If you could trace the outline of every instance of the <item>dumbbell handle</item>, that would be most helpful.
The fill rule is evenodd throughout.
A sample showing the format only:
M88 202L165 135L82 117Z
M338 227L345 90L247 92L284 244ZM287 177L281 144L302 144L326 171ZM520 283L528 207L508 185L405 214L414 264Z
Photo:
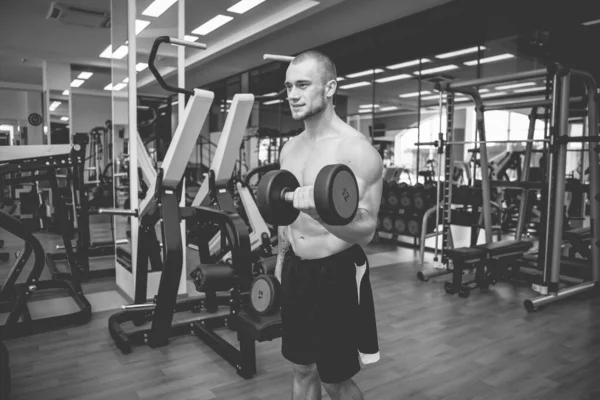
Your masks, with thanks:
M283 199L288 202L293 203L294 199L294 191L284 190Z

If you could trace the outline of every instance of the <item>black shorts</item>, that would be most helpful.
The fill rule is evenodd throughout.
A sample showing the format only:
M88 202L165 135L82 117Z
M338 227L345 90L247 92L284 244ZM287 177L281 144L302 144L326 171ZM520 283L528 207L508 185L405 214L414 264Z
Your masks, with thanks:
M290 249L286 255L282 266L281 305L282 331L282 355L294 364L305 365L316 363L321 380L325 383L338 383L353 377L360 369L359 355L357 343L358 307L358 298L356 278L356 268L353 255L356 251L355 246L322 259L307 260L301 259Z

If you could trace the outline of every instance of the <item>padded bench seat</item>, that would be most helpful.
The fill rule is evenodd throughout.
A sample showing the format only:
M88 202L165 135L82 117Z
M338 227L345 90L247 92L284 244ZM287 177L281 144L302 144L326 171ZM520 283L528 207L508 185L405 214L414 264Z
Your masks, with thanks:
M528 241L514 240L506 240L504 241L494 242L480 245L476 247L485 250L489 257L499 258L511 256L518 254L520 255L524 253L530 249L533 245L533 243Z
M281 315L279 311L272 315L262 316L250 309L250 306L246 306L237 314L236 327L235 328L248 335L257 342L261 342L274 339L281 336Z
M460 247L462 248L450 249L445 251L447 256L454 261L465 263L471 263L481 261L486 256L486 252L484 249L475 247Z
M592 238L591 228L589 227L580 227L582 228L577 228L566 231L563 233L563 237L565 240L569 240L569 241L573 239L578 240L588 240Z

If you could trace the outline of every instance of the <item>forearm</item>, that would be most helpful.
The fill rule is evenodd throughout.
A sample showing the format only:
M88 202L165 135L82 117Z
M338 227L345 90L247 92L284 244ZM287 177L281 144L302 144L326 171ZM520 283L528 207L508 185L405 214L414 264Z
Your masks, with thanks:
M329 225L321 221L319 221L328 231L337 237L347 242L355 244L364 245L368 244L371 240L374 234L376 227L376 219L365 209L359 209L354 219L346 225Z
M290 246L289 240L287 236L287 227L278 227L278 250L276 266L276 270L282 268L284 258Z

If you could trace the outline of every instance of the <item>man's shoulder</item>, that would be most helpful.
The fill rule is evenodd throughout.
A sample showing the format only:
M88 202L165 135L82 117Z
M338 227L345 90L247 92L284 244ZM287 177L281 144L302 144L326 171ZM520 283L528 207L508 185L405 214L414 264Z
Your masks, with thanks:
M303 132L295 136L289 138L284 144L281 148L280 157L281 158L287 153L289 153L293 147L295 147L300 140L301 142L303 135L304 137L304 130Z

